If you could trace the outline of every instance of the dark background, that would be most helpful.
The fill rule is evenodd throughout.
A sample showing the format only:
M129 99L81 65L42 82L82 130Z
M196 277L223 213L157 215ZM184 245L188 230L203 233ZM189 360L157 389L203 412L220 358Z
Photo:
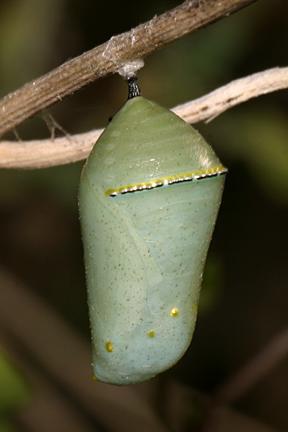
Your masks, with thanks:
M162 403L153 405L160 417L166 420L170 383L210 396L278 334L287 328L288 292L287 246L288 196L288 153L287 90L255 99L235 108L209 123L196 125L216 151L222 162L229 168L223 200L207 262L198 321L192 344L188 352L178 365L151 383ZM89 334L81 241L77 208L77 192L82 162L66 166L32 171L0 170L0 264L2 269L15 277L66 321L73 330L88 341ZM288 21L288 3L281 1L260 0L253 5L200 31L179 40L145 59L145 67L139 74L143 95L168 108L202 95L234 79L268 68L287 65ZM174 6L180 2L163 0L138 2L55 0L2 0L0 7L0 97L44 73L65 61ZM109 117L119 109L126 99L126 83L117 75L99 80L48 110L59 124L70 134L106 125ZM283 357L282 361L232 404L232 408L277 430L288 430L288 359ZM1 343L1 321L0 317L0 412L0 431L33 430L23 424L20 415L35 395L29 379L5 343ZM16 129L22 140L49 137L52 132L39 114ZM186 421L179 420L177 430L193 430L195 407L191 401L182 414ZM0 302L5 301L5 286L0 284ZM6 342L10 332L2 329Z

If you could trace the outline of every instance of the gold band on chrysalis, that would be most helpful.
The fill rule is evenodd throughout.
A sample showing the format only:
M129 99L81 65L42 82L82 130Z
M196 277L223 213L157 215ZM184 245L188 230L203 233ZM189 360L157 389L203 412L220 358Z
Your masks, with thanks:
M105 191L106 196L114 197L120 194L124 194L134 192L153 189L159 187L171 185L177 183L192 181L203 179L216 176L219 176L227 173L227 170L223 165L217 166L205 169L192 171L169 176L153 179L148 181L131 184L126 185L115 188L110 188Z

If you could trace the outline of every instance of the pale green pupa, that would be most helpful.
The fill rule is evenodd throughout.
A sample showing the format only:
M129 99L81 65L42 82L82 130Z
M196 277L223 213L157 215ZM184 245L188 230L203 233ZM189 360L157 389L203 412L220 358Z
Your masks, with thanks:
M83 240L93 352L93 372L100 381L121 385L142 382L171 367L181 358L189 346L194 329L203 269L223 190L225 169L211 148L197 131L170 111L140 96L136 96L126 102L107 127L94 147L83 169L80 185L80 216Z

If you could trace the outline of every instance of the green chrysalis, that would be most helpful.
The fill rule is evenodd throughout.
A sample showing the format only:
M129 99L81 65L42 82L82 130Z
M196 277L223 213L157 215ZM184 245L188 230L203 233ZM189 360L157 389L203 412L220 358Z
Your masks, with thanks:
M197 131L170 111L138 95L126 102L107 127L94 147L83 169L80 185L80 216L83 239L93 351L93 367L96 378L102 381L120 385L144 381L169 368L181 358L189 346L194 328L203 269L223 190L225 169L211 148Z

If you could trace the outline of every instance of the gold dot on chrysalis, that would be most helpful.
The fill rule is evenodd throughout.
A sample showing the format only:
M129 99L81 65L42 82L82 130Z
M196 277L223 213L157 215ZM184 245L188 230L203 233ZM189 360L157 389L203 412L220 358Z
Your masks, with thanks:
M173 317L177 317L179 314L179 309L177 307L173 307L170 312L170 316Z
M154 338L156 334L154 330L149 330L147 333L148 337L153 338Z
M113 345L111 341L107 341L105 344L106 351L111 353L112 351L113 353Z
M95 381L97 381L97 378L95 374L92 375L92 380Z

